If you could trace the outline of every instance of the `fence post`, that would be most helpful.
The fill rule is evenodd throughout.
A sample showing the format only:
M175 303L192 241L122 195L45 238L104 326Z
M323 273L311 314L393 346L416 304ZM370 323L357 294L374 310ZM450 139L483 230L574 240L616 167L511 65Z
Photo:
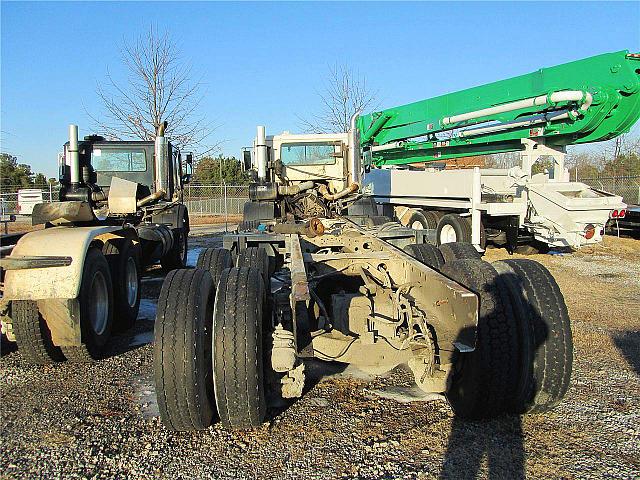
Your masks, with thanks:
M225 222L225 233L228 232L228 223L227 204L227 187L226 183L223 178L224 192L224 202Z
M49 194L50 200L49 198L49 203L52 203L52 185L53 184L49 183Z

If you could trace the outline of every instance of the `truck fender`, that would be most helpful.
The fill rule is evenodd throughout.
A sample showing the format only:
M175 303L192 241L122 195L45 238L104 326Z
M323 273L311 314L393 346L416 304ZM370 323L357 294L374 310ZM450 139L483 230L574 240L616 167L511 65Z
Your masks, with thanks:
M11 253L10 258L30 257L69 257L72 261L67 265L50 267L7 270L5 275L4 298L14 300L75 299L79 293L84 262L88 250L93 243L101 247L109 239L122 236L122 227L116 226L82 227L67 227L61 226L30 232L24 235L18 242Z
M182 204L178 204L168 209L152 216L152 222L165 225L172 229L184 228L188 234L189 228L189 220L187 207Z

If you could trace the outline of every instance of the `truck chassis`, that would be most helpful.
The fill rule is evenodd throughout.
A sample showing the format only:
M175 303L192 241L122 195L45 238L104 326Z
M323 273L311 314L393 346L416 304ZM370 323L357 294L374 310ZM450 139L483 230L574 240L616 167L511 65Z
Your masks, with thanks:
M416 384L424 391L445 394L457 415L480 419L510 412L520 413L549 410L564 397L571 373L572 345L567 310L556 283L546 269L533 261L511 260L488 264L470 244L448 244L438 248L426 242L424 234L392 222L368 229L345 217L313 222L276 224L271 232L230 234L224 237L222 249L204 249L194 270L173 270L165 280L159 297L154 346L154 372L161 417L166 426L175 430L199 430L209 427L216 413L226 428L254 428L264 421L267 397L295 398L304 394L304 359L310 358L354 364L361 369L378 375L406 363L413 372Z

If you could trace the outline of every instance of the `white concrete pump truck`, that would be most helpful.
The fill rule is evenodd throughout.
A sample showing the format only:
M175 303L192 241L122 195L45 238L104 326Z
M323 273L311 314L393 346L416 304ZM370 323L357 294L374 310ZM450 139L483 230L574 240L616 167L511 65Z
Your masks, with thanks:
M159 297L154 336L154 373L159 410L165 426L175 430L205 430L216 417L228 428L251 428L263 423L268 397L296 398L303 394L306 358L351 363L368 372L383 373L405 363L422 391L444 394L457 415L473 418L548 411L560 402L570 385L573 351L570 322L563 296L551 274L539 263L521 258L487 263L471 243L438 241L439 247L428 242L434 231L409 228L392 219L396 206L408 205L431 192L418 187L423 172L387 168L391 165L521 149L524 142L530 163L548 148L557 151L565 144L611 138L627 130L639 116L640 58L622 51L543 70L529 75L352 119L349 133L268 136L260 126L253 146L242 157L253 178L239 231L223 236L223 248L204 248L194 269L177 269L167 275ZM477 195L468 199L472 222L456 213L448 213L454 232L468 232L483 219L477 215L488 195L515 219L508 236L520 236L522 209L508 209L520 197L528 210L547 207L533 198L541 189L547 198L568 212L543 225L555 237L592 239L603 220L573 215L585 198L606 199L598 208L607 212L620 202L606 193L569 187L560 173L541 180L515 172L484 187L476 182ZM452 203L440 205L444 212L458 211ZM525 214L530 223L545 213Z
M107 141L95 135L78 142L78 127L71 124L68 140L60 157L60 202L36 204L32 215L33 225L44 224L46 228L23 234L14 245L3 245L0 263L3 278L0 317L3 332L9 340L17 342L19 350L27 361L38 364L67 360L85 362L99 358L113 331L131 328L138 314L140 299L140 278L146 265L159 261L166 270L185 267L189 218L182 197L183 186L190 176L191 153L183 159L180 151L165 138L163 125L154 141Z

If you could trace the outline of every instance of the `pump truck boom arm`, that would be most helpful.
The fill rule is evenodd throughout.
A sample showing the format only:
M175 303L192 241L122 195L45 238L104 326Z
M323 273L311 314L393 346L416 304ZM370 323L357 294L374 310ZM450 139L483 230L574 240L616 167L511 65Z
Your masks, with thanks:
M361 150L371 154L371 163L376 166L413 163L522 150L522 138L543 137L548 145L563 146L611 139L629 130L640 116L640 54L631 54L626 50L596 56L548 68L543 68L535 72L400 106L390 108L359 117L357 123Z

